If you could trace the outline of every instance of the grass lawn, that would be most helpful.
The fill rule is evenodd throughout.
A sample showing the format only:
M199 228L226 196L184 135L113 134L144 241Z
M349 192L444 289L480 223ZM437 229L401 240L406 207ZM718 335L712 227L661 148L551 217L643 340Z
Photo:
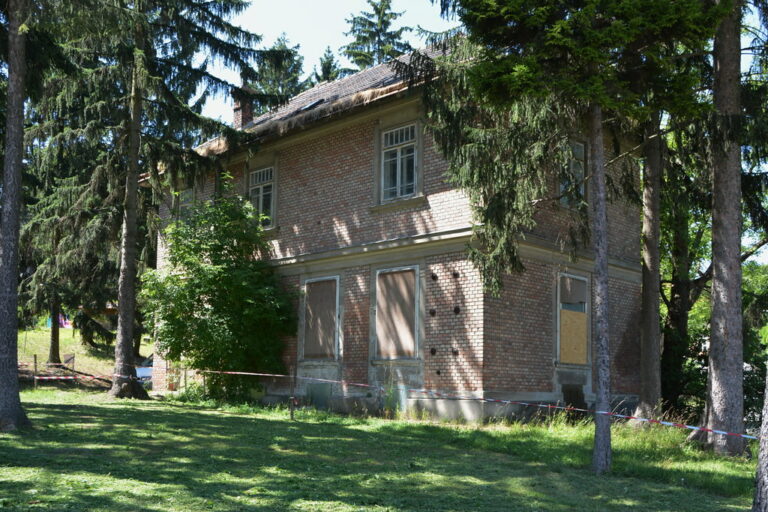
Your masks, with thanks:
M21 397L37 428L22 434L0 434L0 510L213 511L253 510L360 511L529 511L606 510L709 511L748 510L751 498L754 463L743 460L724 460L680 444L685 434L676 430L615 428L615 473L598 479L588 471L592 429L586 425L568 426L562 420L540 425L494 425L478 427L417 422L351 418L300 410L292 423L286 410L233 407L217 409L165 401L109 401L103 393L51 390L25 391Z
M74 329L62 329L60 331L60 354L63 358L65 354L75 354L75 370L97 375L111 375L114 368L114 349L112 345L101 351L93 350L83 344ZM34 354L37 354L39 370L44 370L49 350L50 329L37 329L33 330L20 331L18 339L18 356L20 362L32 364ZM147 356L151 354L151 347L142 345L142 356Z

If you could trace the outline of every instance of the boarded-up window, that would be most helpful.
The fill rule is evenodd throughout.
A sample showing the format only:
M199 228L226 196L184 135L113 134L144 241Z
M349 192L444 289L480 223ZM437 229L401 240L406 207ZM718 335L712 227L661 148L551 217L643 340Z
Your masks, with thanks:
M561 363L572 364L588 364L588 335L587 286L586 280L562 275L559 279L559 323L560 348L559 359Z
M306 282L305 307L304 346L304 359L333 359L335 354L337 327L337 282L335 279Z
M378 358L405 358L414 357L416 352L416 269L405 269L401 270L379 272L377 279L376 304L376 333Z

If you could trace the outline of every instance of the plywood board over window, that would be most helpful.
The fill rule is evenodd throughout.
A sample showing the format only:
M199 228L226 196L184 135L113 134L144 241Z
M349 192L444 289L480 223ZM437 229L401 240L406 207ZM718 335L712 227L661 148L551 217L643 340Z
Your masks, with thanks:
M567 364L588 365L588 322L587 299L587 283L585 279L573 276L561 275L558 284L559 310L559 362Z
M335 359L338 328L338 282L336 278L324 279L305 282L305 311L304 334L304 359Z
M377 356L384 359L403 358L413 358L416 354L416 319L417 274L415 267L380 271L377 276L376 297L376 326Z

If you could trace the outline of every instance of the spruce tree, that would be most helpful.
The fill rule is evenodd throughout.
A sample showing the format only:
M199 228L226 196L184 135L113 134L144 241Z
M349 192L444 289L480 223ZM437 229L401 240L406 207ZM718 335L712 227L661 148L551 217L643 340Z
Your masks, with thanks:
M302 92L311 86L311 80L302 78L303 72L303 57L299 54L300 45L290 46L289 41L285 34L282 34L268 51L271 58L264 59L258 67L259 80L249 85L250 89L263 97L264 101L255 101L253 108L254 114L259 115L264 113L275 104L275 97L283 103Z
M232 25L227 20L244 9L246 4L238 0L202 4L191 0L140 0L129 2L115 1L98 3L85 20L98 20L98 25L82 34L69 49L85 72L75 80L62 78L49 88L50 104L60 106L48 109L48 122L64 111L76 113L67 127L51 136L61 144L41 143L42 147L58 151L59 147L76 148L79 141L104 142L107 151L97 150L88 167L92 178L74 203L77 210L89 201L103 201L102 210L108 217L97 215L89 221L100 227L120 225L118 305L119 315L116 345L115 377L111 393L116 396L145 396L136 380L133 360L137 261L141 244L150 235L138 228L139 210L144 202L138 200L137 185L140 173L148 176L155 194L162 200L165 187L176 187L218 167L216 155L196 153L192 148L213 136L224 134L232 148L240 134L200 115L203 104L212 94L229 95L236 91L255 101L264 102L275 96L248 92L208 73L209 60L217 60L237 69L245 83L258 83L256 65L274 56L256 48L260 37ZM88 194L88 187L95 187L107 195ZM80 98L87 103L83 108L75 108Z
M557 104L570 105L584 116L590 157L589 174L592 230L591 235L595 256L593 311L596 323L597 410L610 410L610 371L608 325L608 303L606 185L603 125L604 111L629 118L642 119L648 114L632 86L633 69L637 62L652 61L662 57L665 47L674 44L697 51L705 44L712 31L712 23L699 2L687 2L661 5L654 2L581 2L577 3L516 1L455 0L442 2L443 12L456 12L464 24L470 41L478 43L482 49L479 59L464 61L473 98L478 97L500 106L509 106L528 96L539 98L554 97ZM593 468L598 474L610 470L610 425L608 417L597 414ZM489 265L496 263L498 270L508 270L507 265L498 265L508 256L487 251Z
M333 52L330 47L327 47L323 55L321 56L319 66L320 69L314 68L312 76L312 81L316 83L327 82L331 82L348 75L353 71L346 68L342 68L337 61Z
M341 50L359 69L363 69L386 62L412 50L410 44L403 40L403 34L412 30L410 27L402 27L396 30L392 29L393 22L402 16L403 12L397 13L391 10L391 0L366 0L372 11L364 11L357 15L352 14L346 21L350 26L350 31L343 34L352 37L353 41L342 47Z
M8 0L6 5L7 21L8 79L2 189L2 214L0 218L0 390L0 431L14 430L29 425L29 421L21 405L19 396L17 343L18 325L17 316L18 248L21 202L21 183L24 129L24 104L26 97L24 85L26 69L26 31L23 27L29 8L27 0Z
M740 433L744 428L743 407L743 346L741 277L741 149L739 128L742 112L740 93L741 85L741 47L740 43L742 2L736 1L719 26L714 41L714 74L713 95L716 117L716 139L713 162L712 243L712 308L709 359L709 394L712 405L707 428ZM711 436L710 441L716 452L734 455L743 453L744 439L734 436Z

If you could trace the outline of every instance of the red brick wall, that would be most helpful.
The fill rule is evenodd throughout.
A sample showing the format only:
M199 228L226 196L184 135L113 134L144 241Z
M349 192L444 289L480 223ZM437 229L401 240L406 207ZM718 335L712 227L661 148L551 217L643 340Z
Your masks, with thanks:
M487 390L526 392L553 392L554 364L553 366L555 336L554 327L554 299L557 270L555 266L531 260L523 260L526 270L522 273L506 276L503 281L504 287L499 297L485 296L484 326L486 339L484 369L485 386Z
M423 338L420 345L425 387L437 389L475 391L553 392L555 345L555 299L558 265L535 260L525 260L526 272L505 278L505 290L499 299L483 293L478 273L462 251L426 258L424 287ZM376 208L373 161L376 120L360 120L281 147L275 154L266 144L256 155L274 155L277 173L277 230L273 233L276 258L311 253L460 228L469 225L471 214L466 197L443 180L446 165L427 136L422 159L423 189L427 204L386 211ZM355 382L368 382L370 336L371 266L352 266L341 271L343 367L342 378ZM615 393L636 392L638 347L633 336L639 302L639 284L611 279L611 328ZM634 264L639 263L639 210L616 201L609 205L609 248L612 257ZM539 213L535 234L551 242L563 242L574 213L555 206ZM286 338L285 364L290 369L296 360L298 337ZM238 192L245 191L244 165L230 167ZM215 181L211 175L199 189L198 198L211 197ZM285 277L286 285L298 288L299 276ZM162 265L166 247L161 243L158 248L158 265ZM164 204L159 211L163 219L169 218L169 209ZM453 271L459 271L459 279L452 278ZM458 315L452 311L457 306L461 309Z
M346 381L360 383L368 383L368 365L370 333L370 315L371 299L370 290L371 270L369 266L361 266L345 269L342 275L341 302L343 306L342 329L343 357L342 378ZM358 388L351 391L359 391Z
M613 278L609 279L609 308L610 336L612 364L612 392L620 394L636 394L640 392L640 331L639 327L640 319L641 289L640 283L635 283Z
M370 211L376 203L373 166L376 125L374 121L362 121L279 150L277 154L277 224L279 229L275 237L275 257L281 257L312 253L384 240L454 229L468 226L471 218L467 199L464 194L452 188L442 179L447 164L438 156L430 139L426 138L423 159L424 193L429 204L393 211ZM242 169L234 168L230 171L243 189L245 180ZM270 154L269 146L265 146L261 153Z
M479 273L467 259L465 253L451 253L427 259L424 299L424 337L421 347L421 356L424 362L424 386L429 389L479 391L483 390L482 373L484 356L483 351L483 296ZM453 311L456 307L460 308L458 315ZM434 347L436 354L430 354ZM454 272L458 273L458 277L454 277ZM433 273L438 279L432 279ZM436 315L431 315L433 309Z

